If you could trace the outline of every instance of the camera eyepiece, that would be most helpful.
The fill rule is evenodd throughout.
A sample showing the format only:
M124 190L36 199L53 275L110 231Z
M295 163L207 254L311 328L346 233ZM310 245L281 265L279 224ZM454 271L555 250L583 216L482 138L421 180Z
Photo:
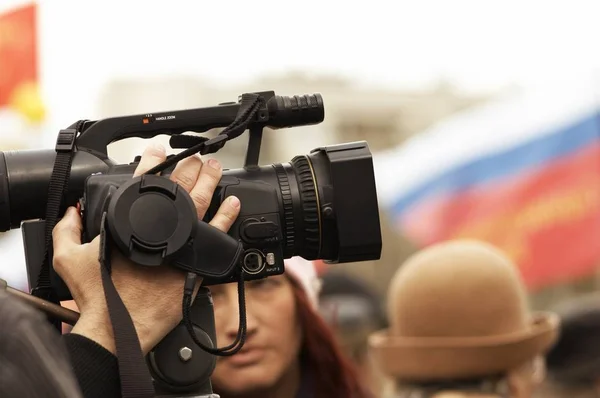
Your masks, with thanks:
M284 96L276 95L270 100L267 105L272 118L267 125L272 128L281 128L298 126L316 124L323 122L325 116L324 111L324 103L321 94L317 94L307 95Z

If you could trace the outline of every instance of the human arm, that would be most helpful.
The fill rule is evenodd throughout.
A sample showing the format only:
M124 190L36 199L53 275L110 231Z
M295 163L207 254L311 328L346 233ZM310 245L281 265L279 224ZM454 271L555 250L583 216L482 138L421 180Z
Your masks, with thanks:
M68 287L81 313L79 320L71 332L72 336L65 338L74 361L79 361L78 376L95 377L93 373L86 370L89 366L88 357L94 353L98 354L97 361L111 362L108 357L104 358L94 345L88 344L88 339L112 354L116 354L113 331L102 287L100 265L98 261L99 245L98 237L89 243L81 244L82 222L76 209L70 207L53 232L54 246L54 268ZM125 259L117 250L113 250L111 266L112 270L112 280L133 321L143 353L147 353L175 327L182 319L181 305L185 276L183 272L166 266L149 268L139 266ZM213 194L222 174L221 166L214 160L203 162L198 155L180 161L170 177L189 193L196 207L198 218L202 219L209 207ZM224 201L210 224L226 233L239 213L240 204L238 198L231 197ZM165 160L167 156L163 147L149 147L144 153L134 175L139 175ZM89 380L79 380L85 384ZM80 340L76 336L87 338ZM115 365L114 371L119 373Z

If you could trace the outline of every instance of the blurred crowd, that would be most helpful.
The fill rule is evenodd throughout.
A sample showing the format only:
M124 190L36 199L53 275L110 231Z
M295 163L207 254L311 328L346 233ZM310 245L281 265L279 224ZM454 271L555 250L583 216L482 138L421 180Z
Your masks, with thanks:
M340 311L335 328L340 340L348 345L347 352L368 377L367 382L375 396L404 398L419 397L451 398L474 397L600 397L600 374L597 336L600 331L600 297L596 294L585 295L564 302L551 311L537 312L531 309L524 284L516 266L504 253L489 244L473 240L458 240L439 243L416 253L403 263L394 275L387 294L375 301L362 289L354 287L339 295L340 309L355 301L354 311ZM381 317L381 302L387 298L387 316ZM330 308L329 299L325 293L322 298L322 307ZM324 279L334 284L336 276L330 273ZM340 277L339 285L350 286L345 277ZM363 324L361 338L356 338L359 324ZM354 354L363 351L369 354L363 357ZM382 330L381 321L388 325Z

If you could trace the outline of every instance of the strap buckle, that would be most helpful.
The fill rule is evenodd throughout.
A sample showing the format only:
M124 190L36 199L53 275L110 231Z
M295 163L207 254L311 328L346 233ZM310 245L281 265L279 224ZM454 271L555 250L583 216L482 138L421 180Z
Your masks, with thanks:
M220 134L215 137L204 142L204 147L201 151L202 156L203 155L217 152L219 150L224 147L225 144L229 138L227 134Z
M57 139L55 148L56 152L61 153L65 153L72 152L75 146L78 131L75 129L70 128L66 129L60 131Z

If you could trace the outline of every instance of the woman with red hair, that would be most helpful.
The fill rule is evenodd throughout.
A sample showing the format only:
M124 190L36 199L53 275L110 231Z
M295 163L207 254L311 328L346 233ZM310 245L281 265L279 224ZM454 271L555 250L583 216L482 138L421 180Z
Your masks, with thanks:
M242 350L233 356L220 358L211 379L215 391L223 398L330 398L362 398L371 396L360 383L356 371L348 360L344 358L331 331L317 311L319 284L314 264L299 257L286 260L286 274L246 283L247 340ZM238 293L236 284L211 286L214 304L218 346L230 344L235 338L238 330Z

